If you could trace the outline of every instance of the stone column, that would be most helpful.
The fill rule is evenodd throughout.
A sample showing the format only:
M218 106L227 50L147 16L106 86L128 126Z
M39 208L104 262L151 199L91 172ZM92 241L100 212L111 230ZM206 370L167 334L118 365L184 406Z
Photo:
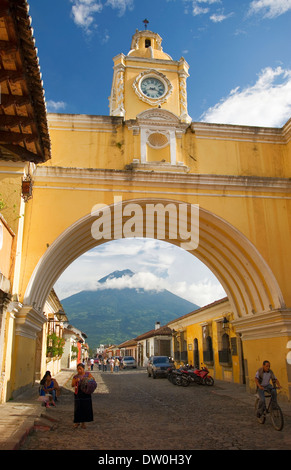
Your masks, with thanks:
M112 115L117 116L124 117L125 115L124 94L124 81L125 67L123 64L119 64L116 68L115 73L116 73L115 86L115 108Z
M191 118L188 114L187 103L187 95L186 80L189 75L188 73L188 69L189 67L186 61L182 58L181 58L179 62L180 67L179 74L179 86L180 108L180 120L183 122L191 123Z

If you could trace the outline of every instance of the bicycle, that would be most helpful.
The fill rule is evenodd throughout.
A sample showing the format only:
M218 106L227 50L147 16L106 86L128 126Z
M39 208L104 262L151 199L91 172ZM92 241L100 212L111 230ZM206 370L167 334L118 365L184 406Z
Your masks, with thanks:
M270 400L266 403L262 414L259 418L257 415L259 403L260 399L258 395L257 396L255 404L255 412L257 419L260 424L264 424L266 419L267 414L270 414L272 424L275 430L280 431L283 429L284 424L284 420L282 411L276 400L274 400L270 392L264 390L265 398Z

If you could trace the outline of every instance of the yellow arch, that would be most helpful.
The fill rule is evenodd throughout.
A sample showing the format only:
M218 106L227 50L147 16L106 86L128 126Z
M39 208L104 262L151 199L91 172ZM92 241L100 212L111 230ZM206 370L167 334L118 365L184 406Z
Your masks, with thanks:
M199 207L199 243L197 249L189 251L206 265L216 276L226 291L236 319L278 308L285 308L283 297L278 284L271 270L254 245L239 231L226 221L205 209ZM92 237L91 230L96 215L89 214L83 217L66 229L51 245L38 263L31 277L26 290L23 303L41 312L46 299L51 289L64 270L83 253L109 240L97 240ZM110 207L104 220L111 224L111 209L115 207L119 216L116 222L124 224L123 208L130 203L137 204L143 209L149 204L173 204L178 206L182 201L146 198L123 201ZM169 239L169 232L168 219L166 219L167 228L164 240L180 247L183 240L178 236L176 240ZM192 205L187 203L188 214ZM143 223L144 236L146 236L144 224Z

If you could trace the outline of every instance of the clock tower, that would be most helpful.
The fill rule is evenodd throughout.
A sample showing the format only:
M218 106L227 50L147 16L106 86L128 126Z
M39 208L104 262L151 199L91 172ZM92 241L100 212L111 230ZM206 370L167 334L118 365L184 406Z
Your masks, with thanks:
M132 36L131 49L127 55L120 54L114 58L114 70L111 94L110 99L110 115L124 117L125 120L134 119L142 112L148 110L156 108L166 110L174 114L182 122L190 123L191 119L188 114L187 109L187 101L186 82L189 67L183 56L179 61L175 61L166 53L162 50L162 39L158 34L148 30L138 31Z
M187 109L186 80L188 76L188 65L184 58L176 61L163 51L161 44L162 40L158 34L148 30L136 31L132 38L131 49L127 55L120 54L114 58L114 70L110 102L110 115L122 117L126 126L138 144L134 144L134 153L131 168L162 171L187 171L187 167L182 163L182 137L191 122Z

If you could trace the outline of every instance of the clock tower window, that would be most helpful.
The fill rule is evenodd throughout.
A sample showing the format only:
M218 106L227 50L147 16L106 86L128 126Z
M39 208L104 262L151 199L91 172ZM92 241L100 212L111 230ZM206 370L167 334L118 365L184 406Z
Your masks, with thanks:
M151 47L151 40L149 39L145 39L145 48L147 48Z

